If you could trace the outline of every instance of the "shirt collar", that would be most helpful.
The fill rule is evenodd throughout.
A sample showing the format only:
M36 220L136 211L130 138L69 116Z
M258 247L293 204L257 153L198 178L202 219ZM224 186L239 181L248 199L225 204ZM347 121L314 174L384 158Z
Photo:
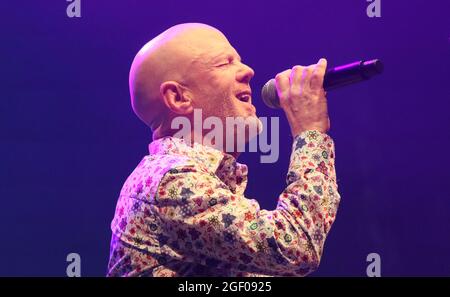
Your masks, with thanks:
M248 167L244 164L238 163L232 155L225 153L214 148L194 142L193 146L189 144L183 139L169 136L152 141L149 145L149 151L150 155L165 155L169 154L186 156L195 160L200 164L206 167L207 171L214 173L229 187L232 192L239 194L243 194L247 184Z

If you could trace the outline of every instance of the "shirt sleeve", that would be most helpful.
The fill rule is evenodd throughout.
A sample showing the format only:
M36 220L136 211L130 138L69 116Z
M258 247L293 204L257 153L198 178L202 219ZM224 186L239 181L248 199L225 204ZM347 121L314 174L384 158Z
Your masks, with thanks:
M340 199L337 187L334 163L334 144L330 136L315 130L309 130L298 135L294 139L287 180L287 186L278 198L277 208L271 211L261 209L257 201L234 193L217 177L194 166L179 166L165 174L158 188L157 201L157 209L162 231L166 237L165 245L160 248L170 256L185 261L225 269L233 269L238 271L278 276L303 276L315 270L319 265L326 237L335 218Z

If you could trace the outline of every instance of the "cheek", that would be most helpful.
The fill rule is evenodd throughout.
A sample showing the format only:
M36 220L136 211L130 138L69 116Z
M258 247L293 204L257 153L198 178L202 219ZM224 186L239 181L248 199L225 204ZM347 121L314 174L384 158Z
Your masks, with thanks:
M206 112L210 115L223 116L233 116L235 112L234 112L239 106L239 102L235 100L234 94L235 86L235 75L227 72L221 72L219 73L209 73L203 78L205 83L202 89L202 103Z
M212 88L214 90L217 92L226 93L231 94L234 89L236 81L235 80L235 75L231 70L225 71L218 71L214 73L212 73L209 77L208 83Z
M220 84L216 84L218 85L214 85L214 86L210 92L211 96L210 97L210 101L216 105L216 107L222 107L222 108L233 105L234 104L233 95L233 90L231 86L230 85Z

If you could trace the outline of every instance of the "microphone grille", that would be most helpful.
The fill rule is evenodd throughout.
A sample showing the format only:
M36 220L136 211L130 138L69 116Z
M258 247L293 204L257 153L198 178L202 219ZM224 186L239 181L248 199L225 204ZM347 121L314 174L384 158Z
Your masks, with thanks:
M276 88L275 81L274 79L270 79L263 87L261 93L262 99L265 104L269 107L274 109L278 109L281 108Z

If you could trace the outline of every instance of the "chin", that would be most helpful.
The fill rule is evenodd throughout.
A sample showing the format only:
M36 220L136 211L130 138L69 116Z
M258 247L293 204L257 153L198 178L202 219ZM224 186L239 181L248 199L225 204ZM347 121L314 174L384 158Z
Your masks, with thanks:
M260 119L254 114L238 114L233 117L239 124L234 125L232 131L225 132L226 135L233 135L235 143L243 140L243 143L247 143L251 140L258 136L263 130L263 125Z
M249 115L251 116L243 117L244 119L245 117L245 140L246 144L248 142L259 135L263 130L263 125L260 119L254 115ZM239 135L243 136L243 133Z
M260 119L255 115L251 115L246 118L246 122L248 123L249 128L253 128L256 132L256 134L255 136L259 134L263 131L263 125ZM250 138L252 138L251 136Z

